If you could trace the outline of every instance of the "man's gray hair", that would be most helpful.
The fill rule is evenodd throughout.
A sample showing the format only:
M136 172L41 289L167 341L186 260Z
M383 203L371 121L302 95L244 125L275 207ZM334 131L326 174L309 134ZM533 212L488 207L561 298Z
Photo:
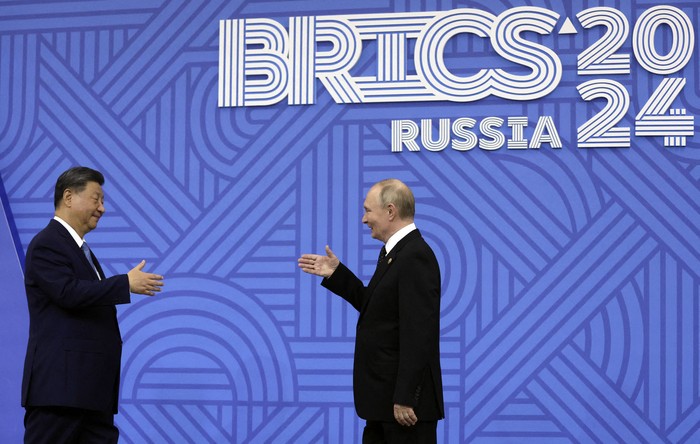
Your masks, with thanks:
M404 219L413 219L415 215L415 199L410 188L398 179L385 179L376 184L379 188L379 202L383 209L389 204L394 204L397 210L399 218Z

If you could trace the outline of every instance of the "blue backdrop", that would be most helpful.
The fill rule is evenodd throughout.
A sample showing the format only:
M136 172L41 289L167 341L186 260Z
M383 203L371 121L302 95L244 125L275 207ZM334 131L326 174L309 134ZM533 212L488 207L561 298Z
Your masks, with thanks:
M118 312L125 345L118 421L122 443L167 442L359 442L363 424L353 412L351 378L356 312L295 266L300 253L321 252L327 243L348 266L368 281L380 246L361 223L363 195L376 180L396 176L415 190L418 226L436 252L443 276L441 347L447 418L439 424L439 442L645 442L700 443L700 159L694 119L689 134L668 140L636 133L648 116L658 125L658 114L696 116L699 110L697 29L682 38L691 55L675 72L656 72L633 45L645 47L641 17L660 2L643 0L552 1L391 1L387 0L195 1L142 0L64 2L50 1L0 2L0 174L8 199L0 227L3 279L1 392L2 442L19 442L21 434L20 377L27 331L26 304L10 226L15 225L20 251L51 218L53 185L60 172L79 163L105 172L106 214L88 240L107 274L125 273L144 258L148 269L166 275L166 292L155 298L136 297ZM528 32L525 39L551 49L561 61L561 78L546 95L527 101L492 95L463 103L446 99L337 103L338 91L316 79L312 104L290 105L286 98L266 106L219 106L220 19L272 19L288 30L290 16L344 16L349 22L359 14L384 14L388 17L469 8L497 16L519 6L544 8L557 16L551 33ZM579 12L602 6L618 11L629 26L613 53L630 55L630 69L614 74L582 74L580 56L604 36L605 26L583 27ZM447 70L465 76L483 68L500 68L522 76L531 71L520 62L499 57L488 39L464 32L455 34L442 50ZM349 76L398 81L419 71L410 60L398 74L377 38L364 40ZM438 119L474 118L473 133L487 144L467 150L426 148L440 135ZM497 128L507 140L536 140L535 127L542 115L552 118L540 148L510 149L478 123L492 117L516 119ZM681 32L668 21L651 28L657 62L675 51ZM420 127L419 151L392 152L392 121ZM685 84L656 115L644 107L666 79L685 79ZM599 115L623 130L602 135L596 147L586 147L582 128ZM668 1L693 25L699 23L699 1ZM584 100L582 85L590 79L614 79L598 97ZM418 48L410 33L402 52L411 60ZM528 122L521 137L515 134L520 116ZM622 106L607 116L605 103ZM253 51L266 43L249 42Z

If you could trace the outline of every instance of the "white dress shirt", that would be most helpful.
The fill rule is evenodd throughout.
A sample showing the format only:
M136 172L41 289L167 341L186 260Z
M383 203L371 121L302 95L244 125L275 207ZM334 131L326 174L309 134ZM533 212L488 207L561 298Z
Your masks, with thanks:
M412 223L402 228L392 235L387 241L385 245L387 255L395 245L402 239L411 232L417 229L416 224Z

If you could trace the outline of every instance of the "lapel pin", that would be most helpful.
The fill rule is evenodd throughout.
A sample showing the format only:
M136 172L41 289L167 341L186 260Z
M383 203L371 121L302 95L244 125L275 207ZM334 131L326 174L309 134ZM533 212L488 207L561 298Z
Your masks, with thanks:
M390 257L389 259L388 257L388 264L391 264L393 260L394 259Z

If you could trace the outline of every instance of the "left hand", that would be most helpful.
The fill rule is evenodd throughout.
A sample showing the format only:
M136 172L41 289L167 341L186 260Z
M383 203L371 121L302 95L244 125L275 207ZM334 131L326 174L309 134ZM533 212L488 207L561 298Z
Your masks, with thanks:
M418 420L417 416L416 416L412 407L404 406L398 404L394 404L394 417L399 424L403 426L411 426L415 425Z
M328 245L325 246L326 255L308 254L303 254L298 260L298 265L304 272L320 276L326 278L330 277L340 264L340 262L336 255L334 254Z

